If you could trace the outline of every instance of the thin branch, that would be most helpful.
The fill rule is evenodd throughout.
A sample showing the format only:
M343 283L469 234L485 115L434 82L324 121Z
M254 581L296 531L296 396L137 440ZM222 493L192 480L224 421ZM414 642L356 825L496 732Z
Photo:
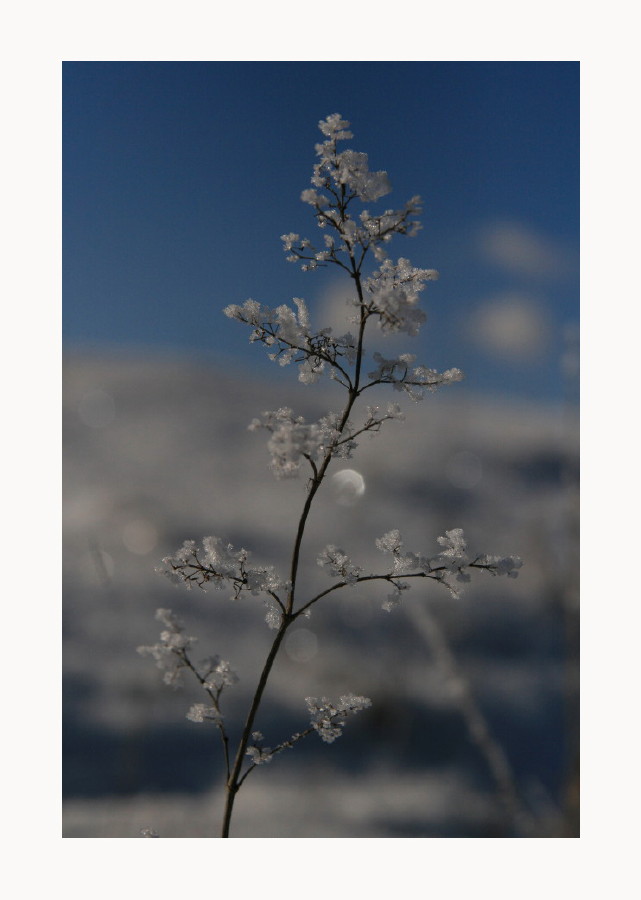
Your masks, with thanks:
M202 677L196 668L192 663L184 648L178 651L174 651L183 661L186 667L192 672L211 699L213 707L219 715L221 715L219 701L224 685L223 685L214 693L207 685L206 678ZM224 727L223 720L218 720L216 724L220 733L223 746L227 777L229 777L230 770L229 749L229 740Z
M295 743L309 735L315 730L312 725L304 731L294 735L289 739L276 746L275 748L270 748L270 755L263 763L265 764L270 761L273 756L285 749L292 748ZM239 789L244 782L251 771L258 767L261 763L251 763L248 768L239 780L238 785Z

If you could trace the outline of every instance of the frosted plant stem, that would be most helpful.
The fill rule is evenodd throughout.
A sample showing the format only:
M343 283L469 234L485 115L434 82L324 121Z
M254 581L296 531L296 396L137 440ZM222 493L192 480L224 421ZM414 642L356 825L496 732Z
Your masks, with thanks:
M216 658L206 676L191 664L186 652L194 640L169 609L156 611L165 628L158 643L137 650L154 658L167 684L178 685L182 669L189 668L207 692L213 705L194 704L187 715L193 721L214 720L222 737L227 777L221 837L229 837L236 796L252 769L314 731L328 744L339 737L345 717L371 705L369 698L346 693L335 705L326 698L306 698L312 725L272 748L262 747L262 734L253 730L264 692L288 628L323 597L350 584L386 580L395 589L382 607L390 611L413 578L430 578L441 582L457 597L456 582L468 581L473 568L514 578L522 563L519 557L469 556L462 529L455 528L437 539L444 549L433 561L422 554L401 552L402 540L396 528L375 542L381 551L393 555L390 569L381 574L365 574L339 549L329 544L316 561L341 581L297 604L297 580L307 523L314 501L334 457L350 459L357 435L378 431L384 421L403 417L398 404L388 404L386 414L377 406L368 406L365 421L351 425L350 416L358 398L369 388L387 383L416 401L439 386L460 381L464 374L456 368L440 373L423 365L413 366L415 355L404 353L394 360L373 353L374 372L362 373L365 329L370 317L385 335L404 332L414 337L427 317L417 304L425 283L439 277L435 269L415 269L405 257L392 262L384 247L394 234L413 236L419 229L420 197L414 196L403 208L372 216L366 208L354 218L351 201L374 202L392 190L386 172L368 170L367 155L350 150L337 153L336 142L352 138L348 122L334 113L318 124L326 140L315 147L320 160L314 167L313 187L302 192L301 199L313 207L318 226L325 229L323 250L293 233L280 236L289 262L303 261L304 271L331 264L339 266L353 281L351 301L360 314L348 320L358 326L358 335L334 336L329 327L313 333L305 300L294 297L295 310L285 304L273 309L252 299L225 307L225 315L252 327L250 342L263 342L271 359L283 365L299 362L299 381L312 385L325 370L345 390L343 411L310 424L285 406L252 422L249 429L266 428L272 435L268 446L272 455L271 466L278 478L297 475L305 459L312 472L294 535L287 582L270 566L248 566L249 550L237 550L217 536L203 538L201 552L193 540L186 540L174 556L165 558L159 572L188 587L223 589L226 583L237 600L243 592L263 594L269 610L265 621L276 631L251 700L233 762L219 702L222 687L238 680L227 662ZM516 797L509 767L468 691L461 704L471 732L484 751L507 804L516 810ZM437 626L428 619L418 623L445 670L456 673L453 658ZM370 248L381 266L363 279L362 266Z
M296 583L301 547L307 521L314 498L323 481L332 458L331 448L326 454L320 467L315 472L299 521L292 556L289 593L282 621L263 668L246 721L232 771L226 784L226 798L221 837L229 837L232 813L236 796L242 782L241 773L245 754L262 696L285 633L296 617L293 612ZM354 404L359 394L359 382L363 351L363 341L366 319L361 306L361 313L354 384L349 390L349 397L337 429L339 434L343 432ZM355 271L354 276L359 296L362 301L362 291L359 274Z
M231 819L235 798L239 788L240 774L247 746L252 730L254 720L262 698L263 692L285 633L292 620L287 617L284 617L264 665L248 715L236 756L233 769L226 786L226 798L221 837L229 837Z
M263 668L247 718L231 774L227 782L226 791L226 798L221 837L229 837L230 824L236 795L240 787L242 767L246 750L252 730L255 717L259 707L265 687L285 633L296 617L292 615L300 551L306 523L314 497L320 486L331 460L332 455L328 454L313 480L299 521L292 558L291 577L291 584L285 613ZM341 422L341 432L347 419L351 408L356 398L355 394L350 398Z
M291 585L285 611L277 634L265 662L245 725L235 760L233 769L227 783L226 799L221 837L228 837L235 798L242 780L240 775L249 738L252 732L254 720L260 704L265 687L285 633L296 617L293 613L294 598L300 551L306 523L314 497L322 482L332 456L328 453L313 480L300 517L292 557L291 576L290 574ZM355 396L348 403L341 425L343 428Z
M326 454L320 467L312 480L311 486L300 518L294 545L290 575L291 587L287 603L286 612L292 615L295 593L295 589L301 546L308 516L315 496L321 485L332 458L331 451ZM350 397L337 431L342 433L357 394L355 391L350 392Z

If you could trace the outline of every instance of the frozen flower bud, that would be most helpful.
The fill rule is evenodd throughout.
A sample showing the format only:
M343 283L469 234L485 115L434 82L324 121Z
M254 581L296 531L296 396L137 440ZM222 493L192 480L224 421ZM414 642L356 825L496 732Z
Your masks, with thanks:
M507 577L514 578L518 577L518 572L524 563L518 556L498 557L500 556L481 555L477 561L480 566L485 567L493 574L498 575L507 575Z
M402 592L409 589L409 584L401 582L395 583L394 584L394 589L393 593L389 594L382 605L383 610L390 612L399 605L402 598Z
M155 660L157 667L164 671L163 682L174 687L180 686L182 673L185 666L185 653L197 639L185 634L184 629L179 619L169 609L158 609L155 618L167 627L161 632L160 642L150 646L139 646L136 651L141 655L149 655Z
M249 746L246 751L246 755L250 757L253 764L255 765L259 765L271 762L273 756L271 748L261 748L254 746Z
M323 434L320 426L316 423L306 424L303 418L295 416L290 408L283 407L275 411L263 413L262 420L254 420L250 426L252 430L263 427L272 434L267 446L271 456L271 467L277 478L297 477L302 459L308 457L312 459L316 458L322 446Z
M264 738L261 732L257 731L252 733L252 737L254 744L247 747L246 754L250 757L254 765L260 765L270 762L274 754L272 748L261 746Z
M330 115L324 120L319 121L318 126L322 133L333 140L343 140L352 138L353 136L349 130L350 122L342 119L340 113L335 113ZM320 147L325 145L316 145Z
M202 703L198 703L191 706L186 716L187 719L196 723L201 723L205 721L211 721L215 724L222 724L223 719L218 709L212 706L207 706Z
M331 575L343 578L346 583L350 585L356 584L363 571L360 567L354 565L347 555L339 548L329 544L319 555L317 559L317 564L321 567L326 569Z
M452 564L459 565L468 561L467 550L467 545L462 528L457 528L446 532L445 535L438 538L438 543L445 548L439 555L440 559Z
M228 661L222 660L217 656L206 661L207 665L207 671L206 680L202 687L216 692L226 686L230 686L235 684L240 680Z
M368 373L368 377L372 379L372 383L387 383L392 384L395 390L405 392L412 400L417 401L422 400L424 390L433 392L440 386L463 380L463 373L458 369L450 369L441 373L423 366L411 367L415 357L410 354L403 354L394 359L386 359L376 351L373 355L374 361L378 364L378 368Z
M300 240L300 236L295 233L289 233L281 236L281 240L283 241L283 249L287 251L291 250L294 244Z
M402 542L399 530L398 529L394 529L384 535L380 538L375 540L377 548L383 552L390 552L395 553L399 551L402 546Z

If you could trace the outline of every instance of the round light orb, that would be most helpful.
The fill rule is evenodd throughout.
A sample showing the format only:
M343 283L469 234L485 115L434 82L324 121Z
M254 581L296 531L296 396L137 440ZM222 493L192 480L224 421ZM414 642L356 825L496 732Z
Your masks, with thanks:
M290 631L285 640L285 650L290 659L299 663L305 663L310 661L316 654L318 650L318 641L316 635L308 629L301 628Z
M351 506L358 502L365 492L365 481L360 473L352 469L345 469L335 473L331 480L332 491L335 501L340 505L347 506Z
M125 524L122 530L122 540L124 545L129 552L139 555L146 555L154 549L157 543L158 537L156 528L149 522L143 519L136 519Z

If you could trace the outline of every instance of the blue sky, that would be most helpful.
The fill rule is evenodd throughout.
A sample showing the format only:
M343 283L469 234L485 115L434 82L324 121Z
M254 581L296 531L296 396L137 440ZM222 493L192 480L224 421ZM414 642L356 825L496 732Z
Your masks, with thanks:
M314 238L315 227L310 207L300 202L300 192L309 185L319 120L336 111L352 122L352 148L369 153L371 169L387 169L394 191L371 209L398 207L417 192L424 199L423 230L413 239L396 238L391 255L408 257L415 266L438 268L442 278L424 294L429 319L422 336L404 346L428 366L463 368L473 389L558 401L568 390L560 359L579 318L579 64L574 62L227 62L74 62L63 64L63 331L65 348L167 349L269 372L263 349L249 346L242 327L222 316L222 307L251 297L274 306L300 295L309 300L317 327L339 290L333 270L306 273L286 262L279 236L291 230Z

